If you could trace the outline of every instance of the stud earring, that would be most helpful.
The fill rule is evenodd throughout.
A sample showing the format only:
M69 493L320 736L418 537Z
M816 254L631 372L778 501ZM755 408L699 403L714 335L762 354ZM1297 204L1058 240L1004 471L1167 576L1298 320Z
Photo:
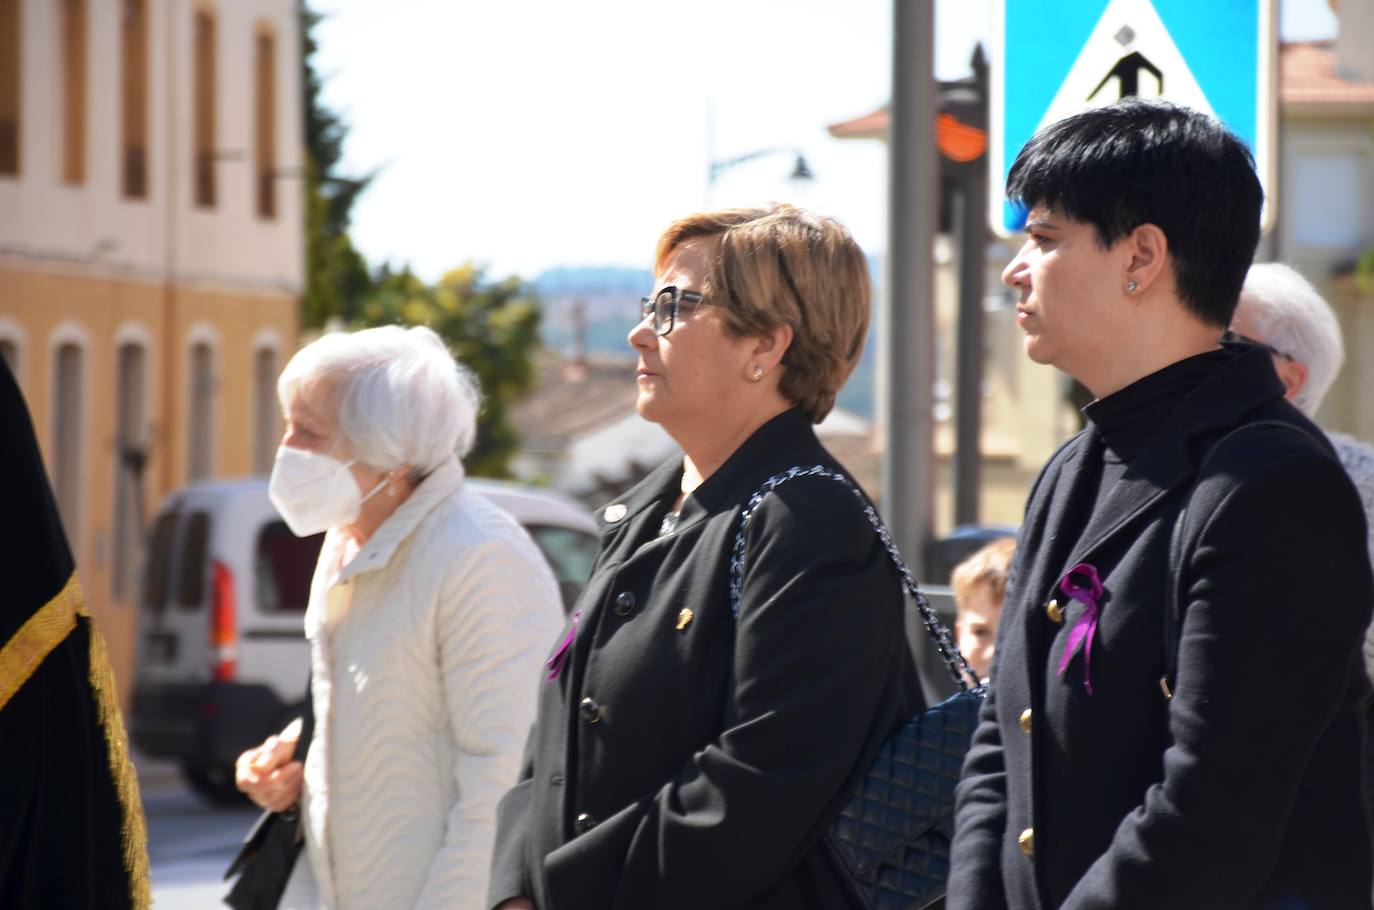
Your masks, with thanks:
M1138 284L1133 280L1128 280L1126 283L1126 290L1129 292L1135 292L1138 288Z
M756 364L753 369L752 376L752 381L756 383L761 381L765 374L764 368L760 365Z

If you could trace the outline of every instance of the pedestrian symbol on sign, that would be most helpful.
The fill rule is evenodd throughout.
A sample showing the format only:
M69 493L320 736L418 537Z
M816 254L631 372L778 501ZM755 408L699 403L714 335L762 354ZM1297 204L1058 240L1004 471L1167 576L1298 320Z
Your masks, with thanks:
M1117 99L1140 96L1139 85L1139 78L1142 71L1147 72L1156 79L1157 87L1156 96L1162 96L1164 89L1163 72L1141 53L1136 50L1125 57L1121 58L1103 78L1085 100L1094 101L1103 88L1113 77L1119 81L1120 89Z
M1111 104L1128 97L1160 97L1219 118L1252 148L1266 194L1273 196L1273 172L1275 12L1279 0L1065 0L994 0L993 64L990 70L989 156L993 185L989 216L996 229L1005 235L1021 229L1024 213L1000 195L1010 168L1022 146L1040 129L1088 107ZM1267 224L1273 208L1266 206L1263 217Z

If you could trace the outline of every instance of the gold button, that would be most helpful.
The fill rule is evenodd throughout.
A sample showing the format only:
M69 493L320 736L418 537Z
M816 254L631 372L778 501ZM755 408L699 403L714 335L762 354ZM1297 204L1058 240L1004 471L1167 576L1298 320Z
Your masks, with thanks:
M1018 838L1018 844L1023 854L1027 856L1032 856L1034 852L1034 833L1033 828L1027 828L1021 832Z
M1024 733L1031 733L1032 713L1031 708L1027 708L1019 715L1019 724Z
M1056 599L1052 599L1046 606L1046 613L1050 620L1057 624L1061 624L1064 620L1064 611Z

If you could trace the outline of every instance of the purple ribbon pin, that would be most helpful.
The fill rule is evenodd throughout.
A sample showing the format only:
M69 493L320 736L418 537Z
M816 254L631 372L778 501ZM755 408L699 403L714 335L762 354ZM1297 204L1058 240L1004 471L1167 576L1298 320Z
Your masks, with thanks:
M1060 582L1060 590L1069 597L1085 604L1085 611L1069 633L1057 674L1062 677L1081 644L1084 657L1084 686L1089 695L1093 694L1091 679L1091 651L1099 615L1099 602L1104 592L1104 588L1097 570L1092 564L1080 563L1071 569Z
M563 640L545 664L550 671L547 677L548 681L555 680L561 673L571 652L571 646L576 636L580 619L580 611L573 613L570 628Z

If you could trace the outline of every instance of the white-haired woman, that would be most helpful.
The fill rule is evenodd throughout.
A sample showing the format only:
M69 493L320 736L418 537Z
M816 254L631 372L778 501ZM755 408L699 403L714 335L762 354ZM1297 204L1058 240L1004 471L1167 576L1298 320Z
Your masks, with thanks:
M295 354L278 381L287 426L269 484L272 500L296 535L325 533L304 622L310 645L314 729L303 766L292 759L299 733L290 728L240 757L238 786L261 806L281 811L300 801L306 847L296 865L281 906L347 908L480 906L485 892L497 800L518 774L522 744L534 714L536 670L562 619L557 585L540 552L517 522L465 486L460 459L473 442L478 395L474 385L432 330L394 327L326 335Z

